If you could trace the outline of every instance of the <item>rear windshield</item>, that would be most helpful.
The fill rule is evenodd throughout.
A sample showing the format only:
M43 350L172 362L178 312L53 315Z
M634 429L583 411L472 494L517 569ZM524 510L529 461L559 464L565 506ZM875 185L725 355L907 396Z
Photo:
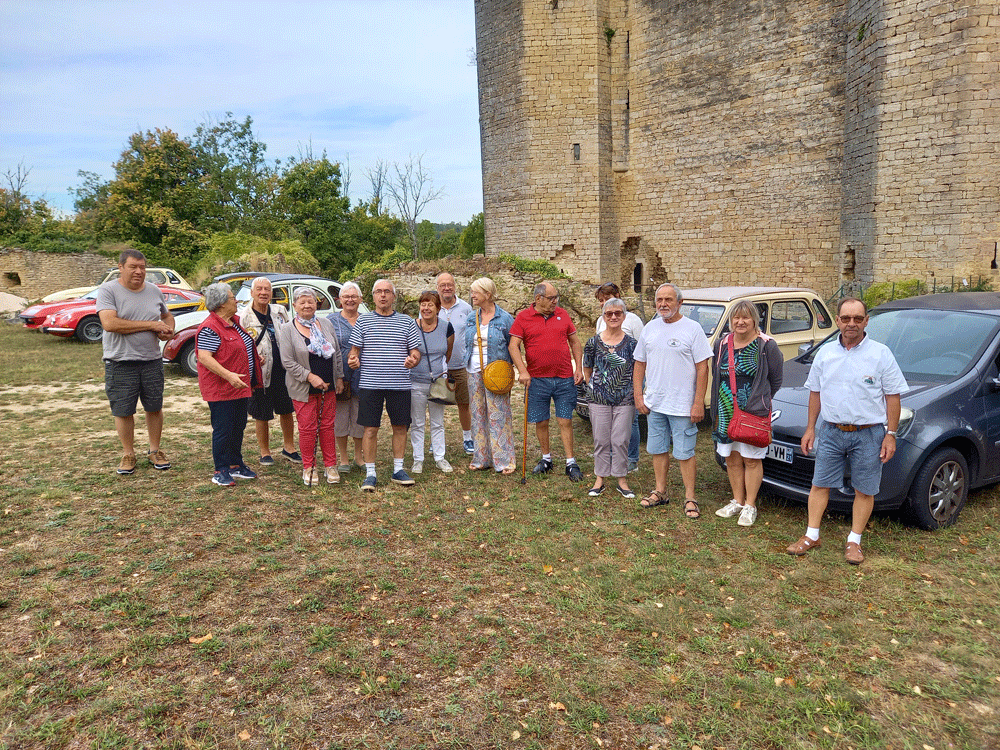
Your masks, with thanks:
M681 314L697 322L701 325L706 337L711 338L719 325L725 311L725 306L712 304L694 303L682 302L680 309Z
M955 378L980 358L986 347L996 334L999 321L991 316L962 311L949 311L918 309L874 311L865 330L873 339L884 344L891 350L907 380L922 382L946 382ZM820 347L815 347L802 361L810 363ZM819 346L833 345L838 334L829 338Z

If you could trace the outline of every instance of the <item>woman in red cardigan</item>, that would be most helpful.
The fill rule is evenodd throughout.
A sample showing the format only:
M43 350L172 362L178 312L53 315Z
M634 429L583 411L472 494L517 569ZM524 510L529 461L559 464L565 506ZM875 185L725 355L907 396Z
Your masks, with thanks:
M219 486L233 486L236 479L255 479L257 475L243 462L242 449L243 435L247 421L247 405L253 388L262 388L262 374L252 336L234 319L237 308L235 297L229 285L216 282L205 289L205 303L211 314L198 329L196 339L199 387L203 398L209 405L213 430L212 445L215 470L212 481Z

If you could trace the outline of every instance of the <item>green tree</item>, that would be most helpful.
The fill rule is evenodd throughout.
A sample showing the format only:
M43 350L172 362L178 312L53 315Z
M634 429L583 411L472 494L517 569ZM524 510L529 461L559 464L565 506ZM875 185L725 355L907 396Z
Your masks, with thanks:
M214 216L205 218L227 231L242 231L265 236L277 236L283 228L277 204L277 191L279 183L278 162L271 164L266 160L266 145L254 136L250 115L240 122L234 119L231 112L227 112L225 118L218 122L206 122L199 125L191 139L191 146L202 170L207 176L208 206Z
M347 261L343 268L349 268L365 260L374 260L392 251L405 238L405 228L401 220L394 216L378 212L378 206L374 203L359 202L351 211L345 229L344 256Z
M205 217L211 215L206 175L190 145L171 130L157 130L135 133L129 139L128 146L115 164L115 178L109 183L107 201L98 204L97 229L101 235L151 248L156 262L171 262L189 269L194 258L203 247Z
M484 212L479 212L470 219L469 223L462 232L460 242L462 257L472 257L476 255L485 255L485 233Z
M347 228L349 209L349 200L341 194L340 164L329 161L324 153L322 157L293 160L282 176L280 184L280 200L289 224L301 238L306 248L319 262L323 270L330 273L338 273L354 264L354 259L350 256L347 238Z

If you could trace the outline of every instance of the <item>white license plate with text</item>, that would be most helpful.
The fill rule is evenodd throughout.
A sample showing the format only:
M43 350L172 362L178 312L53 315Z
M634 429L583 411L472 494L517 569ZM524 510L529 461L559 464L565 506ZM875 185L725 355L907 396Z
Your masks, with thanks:
M768 446L766 457L789 464L793 463L794 451L793 447L773 442Z

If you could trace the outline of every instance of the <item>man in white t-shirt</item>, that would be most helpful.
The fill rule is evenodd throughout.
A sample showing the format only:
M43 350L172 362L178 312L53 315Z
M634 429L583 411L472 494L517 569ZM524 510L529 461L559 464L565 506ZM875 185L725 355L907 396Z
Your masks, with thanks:
M790 555L800 556L820 546L819 527L829 500L830 488L844 485L846 463L850 465L850 477L855 496L852 508L852 528L845 547L845 561L858 566L865 559L860 547L861 537L874 507L874 497L879 491L882 467L895 454L897 429L901 412L901 395L910 389L891 351L884 345L869 338L865 333L868 317L866 305L856 298L844 298L838 304L837 323L841 335L817 351L805 384L810 393L806 430L801 440L801 451L808 455L815 446L816 456L813 479L808 501L808 525L804 535L786 549Z
M634 398L637 411L648 415L647 450L652 457L656 488L639 503L647 508L669 503L666 491L670 449L678 461L685 490L684 513L689 518L700 518L700 509L695 497L695 448L699 422L704 418L704 405L712 350L701 326L680 313L682 293L676 285L668 283L660 286L655 293L656 316L644 327L634 353L635 365L633 378Z

